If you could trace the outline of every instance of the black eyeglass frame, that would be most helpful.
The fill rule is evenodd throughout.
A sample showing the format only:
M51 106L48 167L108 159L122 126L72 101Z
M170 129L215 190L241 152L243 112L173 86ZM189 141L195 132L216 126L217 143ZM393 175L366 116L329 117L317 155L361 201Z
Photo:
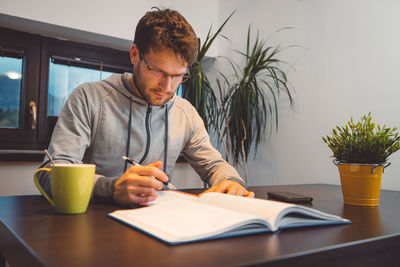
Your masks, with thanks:
M163 77L171 77L171 81L175 81L173 80L179 77L182 77L181 81L179 83L181 84L186 82L190 77L190 73L189 68L186 68L186 73L182 74L169 74L162 70L154 68L150 66L149 65L147 61L144 57L142 53L139 54L141 61L142 59L145 64L146 68L151 72L151 71L158 72L163 74Z

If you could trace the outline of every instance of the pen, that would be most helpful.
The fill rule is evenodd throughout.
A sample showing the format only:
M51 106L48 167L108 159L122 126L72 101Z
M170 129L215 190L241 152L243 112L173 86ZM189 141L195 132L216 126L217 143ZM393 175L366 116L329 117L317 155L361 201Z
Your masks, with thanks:
M132 159L126 156L122 156L123 159L132 165L137 166L141 166L141 165Z
M142 165L130 158L126 156L122 156L123 159L130 164L134 166L142 166ZM163 186L162 190L164 190L169 189L168 182L163 182Z

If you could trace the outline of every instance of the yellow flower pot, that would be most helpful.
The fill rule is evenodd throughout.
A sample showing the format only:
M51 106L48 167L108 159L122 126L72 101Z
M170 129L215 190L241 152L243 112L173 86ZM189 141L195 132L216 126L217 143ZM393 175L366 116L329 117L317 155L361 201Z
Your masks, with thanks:
M382 164L351 164L334 162L338 167L340 175L344 204L366 206L378 206L381 184L382 175L385 168L390 165L390 163Z

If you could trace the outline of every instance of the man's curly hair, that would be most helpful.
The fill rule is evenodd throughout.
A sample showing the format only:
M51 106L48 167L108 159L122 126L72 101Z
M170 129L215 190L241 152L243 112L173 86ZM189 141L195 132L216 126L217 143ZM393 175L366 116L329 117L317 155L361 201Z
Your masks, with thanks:
M198 50L198 39L192 27L180 13L174 10L154 8L155 10L147 12L139 21L136 27L134 42L142 54L146 54L151 50L155 52L166 49L172 50L177 56L181 58L190 66L193 64L196 59Z

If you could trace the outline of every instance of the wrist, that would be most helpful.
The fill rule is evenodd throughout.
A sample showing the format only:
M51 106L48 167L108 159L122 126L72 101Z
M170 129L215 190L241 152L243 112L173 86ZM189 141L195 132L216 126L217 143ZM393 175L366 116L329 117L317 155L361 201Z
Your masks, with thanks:
M243 186L246 190L248 189L247 185L243 180L236 178L232 177L230 178L225 179L227 180L234 181L238 183Z
M93 189L93 201L97 203L100 203L115 204L114 197L114 192L115 184L118 179L119 178L111 177L106 177L102 176L104 177L99 177L96 182Z

